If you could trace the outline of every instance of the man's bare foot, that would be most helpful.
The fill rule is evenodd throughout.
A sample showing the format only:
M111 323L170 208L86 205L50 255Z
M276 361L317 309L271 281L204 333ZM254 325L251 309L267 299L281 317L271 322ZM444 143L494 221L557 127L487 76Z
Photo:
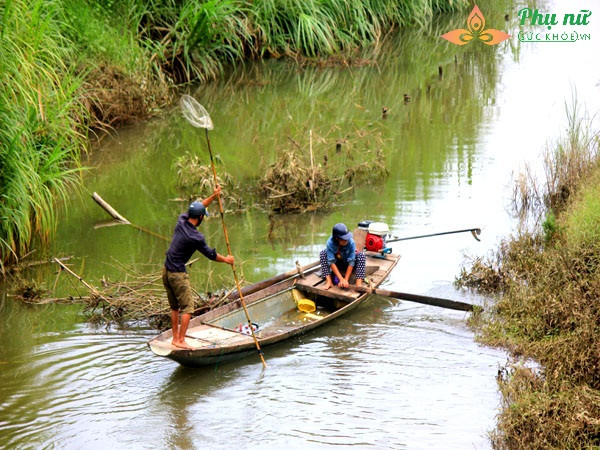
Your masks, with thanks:
M328 281L324 287L324 290L326 290L330 289L333 285L332 283Z
M362 286L363 280L361 279L357 279L356 282L356 286L358 287Z
M187 350L191 350L194 349L185 342L186 341L179 342L172 341L172 345L178 348Z

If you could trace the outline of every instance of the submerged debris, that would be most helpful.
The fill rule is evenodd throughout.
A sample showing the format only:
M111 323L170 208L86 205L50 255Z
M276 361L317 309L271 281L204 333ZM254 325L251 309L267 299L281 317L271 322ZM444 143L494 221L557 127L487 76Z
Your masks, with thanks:
M105 324L147 320L158 328L162 328L170 323L170 309L159 270L149 274L134 273L131 280L113 281L102 279L102 289L96 294L92 293L86 301L85 311L90 317L90 321ZM193 291L196 296L196 307L193 316L202 314L229 301L226 297L230 292L205 293L201 294L194 290Z
M314 209L328 205L334 192L332 186L337 180L331 179L323 168L319 166L311 170L310 166L307 168L299 156L294 151L282 155L276 163L269 167L260 184L260 191L269 209L275 212L296 212Z
M25 302L30 303L34 303L42 299L46 296L49 291L45 286L39 284L34 280L25 280L19 277L16 282L16 286L14 289L14 293L15 297Z
M124 280L116 281L111 281L105 278L101 280L102 287L93 286L57 259L53 259L69 277L76 279L88 289L88 295L71 296L64 298L48 298L49 290L34 286L30 284L15 292L15 296L33 304L62 303L80 303L84 305L84 311L90 322L107 325L146 321L160 329L170 326L170 309L165 290L162 283L161 268L157 267L150 273L143 274L130 267L119 265L124 275ZM199 315L234 300L228 297L235 290L200 293L192 289L196 297L196 307L193 315ZM217 281L222 285L232 285L229 279ZM207 283L212 281L212 271L206 274ZM188 266L198 260L189 261Z

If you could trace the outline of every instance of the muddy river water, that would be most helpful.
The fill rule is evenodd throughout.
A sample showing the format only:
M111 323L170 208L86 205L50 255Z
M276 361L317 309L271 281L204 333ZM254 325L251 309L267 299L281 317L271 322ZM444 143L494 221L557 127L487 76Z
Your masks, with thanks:
M462 19L436 25L439 30L402 32L373 64L356 67L299 67L281 60L248 65L217 83L188 90L210 110L215 125L210 142L242 192L289 146L289 136L305 145L309 130L322 137L377 136L368 144L382 150L390 175L343 195L331 210L270 217L256 207L226 217L232 246L246 280L256 281L314 260L336 221L354 226L363 219L384 221L400 237L473 227L482 228L481 242L462 234L393 243L393 251L403 256L385 288L480 303L484 298L455 289L452 283L467 255L484 255L517 226L509 211L513 177L525 164L538 165L544 148L566 129L565 105L574 96L591 111L599 111L600 50L600 9L595 3L589 31L592 40L567 43L519 42L516 37L496 47L472 44L460 48L438 38L445 26L462 25ZM500 402L494 375L507 359L505 351L478 345L464 313L377 297L342 318L304 336L265 350L266 371L256 356L212 368L186 369L150 353L145 342L157 332L149 326L95 327L83 321L80 306L56 305L32 307L13 301L10 286L2 286L0 301L0 448L314 448L487 448ZM166 246L164 241L126 226L94 228L108 217L88 196L96 190L132 222L169 236L180 209L174 160L189 151L208 161L202 133L188 125L176 108L148 122L124 129L100 142L89 158L83 193L73 195L48 254L72 256L71 267L93 284L105 277L118 280L123 264L147 272L161 266ZM203 260L189 272L199 290L216 289L229 268ZM489 23L517 35L516 4L503 8L479 4ZM201 225L210 243L224 254L225 245L217 218ZM43 267L25 275L52 287L56 268ZM58 295L75 294L75 288L62 277L57 284ZM565 11L561 4L547 3L543 9ZM591 2L573 2L576 12ZM383 106L390 112L385 120L380 117ZM334 147L328 163L335 163ZM505 23L504 13L515 19Z

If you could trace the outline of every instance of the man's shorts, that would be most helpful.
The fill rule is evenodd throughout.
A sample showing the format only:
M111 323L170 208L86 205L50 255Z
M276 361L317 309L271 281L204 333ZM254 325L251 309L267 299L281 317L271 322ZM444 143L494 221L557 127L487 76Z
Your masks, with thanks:
M192 314L194 310L194 303L188 275L186 272L171 272L166 269L164 266L162 276L163 284L166 290L169 303L171 309L180 311L182 313Z

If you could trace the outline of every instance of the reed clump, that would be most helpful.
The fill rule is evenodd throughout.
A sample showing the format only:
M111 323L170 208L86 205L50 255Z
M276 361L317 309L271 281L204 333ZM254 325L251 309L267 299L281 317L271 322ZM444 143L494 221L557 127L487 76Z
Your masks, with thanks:
M56 8L46 9L41 1L28 2L16 0L5 4L2 10L0 57L0 271L4 272L3 263L18 261L20 257L28 253L33 239L47 242L56 223L58 208L65 204L70 188L79 184L80 155L85 147L85 130L80 124L86 117L85 109L75 94L81 86L81 79L70 63L72 54L57 22L51 19Z
M516 359L500 373L499 384L504 399L496 430L491 437L495 448L595 448L600 446L600 304L597 297L600 290L600 200L600 168L598 164L598 135L585 128L585 119L570 117L569 135L558 143L554 156L546 161L546 176L552 177L533 190L540 192L537 208L530 209L536 219L532 231L523 231L502 243L492 257L476 260L472 272L465 268L456 284L482 288L498 295L490 313L480 321L479 337L485 343L509 348ZM531 358L539 364L539 369L525 368L518 360L522 358Z
M266 168L265 173L258 181L258 195L268 210L279 213L312 211L323 208L328 208L341 201L343 194L360 185L383 183L389 174L385 156L378 147L381 143L381 135L375 130L368 133L360 131L348 134L343 138L334 138L330 132L320 135L311 136L305 146L301 146L296 139L288 138L290 146L283 149L277 161Z
M184 200L188 201L192 201L209 197L214 192L214 175L211 166L202 164L201 158L197 155L186 152L184 155L176 159L174 163L177 175L176 184L182 195ZM226 212L240 212L247 209L244 201L241 196L236 194L242 190L235 182L233 177L227 172L219 170L217 177L217 182L222 188L221 200L223 203L223 207ZM221 163L219 156L215 155L214 159L216 165Z
M90 126L110 127L133 117L144 117L158 95L151 90L157 75L150 76L140 68L152 67L140 61L144 54L131 42L136 33L132 30L125 32L125 22L119 31L109 25L105 15L87 2L37 1L12 0L1 5L0 35L3 41L0 47L0 272L6 263L15 263L29 251L34 241L43 245L49 240L56 226L58 211L65 205L71 189L80 185L80 157L86 150L88 141L87 134ZM144 97L144 108L140 107L140 97ZM143 73L142 78L132 75Z

